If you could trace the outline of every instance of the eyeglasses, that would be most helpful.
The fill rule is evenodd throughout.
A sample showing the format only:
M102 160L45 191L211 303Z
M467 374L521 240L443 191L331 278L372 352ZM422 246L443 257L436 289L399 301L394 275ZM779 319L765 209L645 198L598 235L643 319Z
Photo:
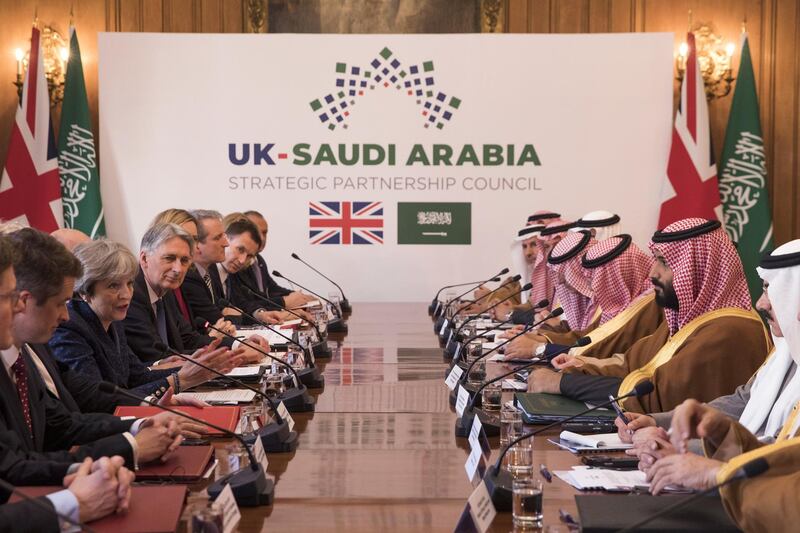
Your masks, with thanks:
M13 290L6 293L0 294L0 301L8 300L11 304L15 304L19 300L20 294L20 290Z

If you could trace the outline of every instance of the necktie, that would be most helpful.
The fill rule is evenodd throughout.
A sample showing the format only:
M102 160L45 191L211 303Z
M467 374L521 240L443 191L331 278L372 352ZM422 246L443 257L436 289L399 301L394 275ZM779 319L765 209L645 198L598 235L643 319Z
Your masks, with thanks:
M157 327L158 333L162 341L167 345L169 345L168 339L166 319L164 303L162 298L158 298L156 305L156 315Z
M177 301L179 309L187 322L192 323L191 315L190 314L186 303L182 293L180 289L174 289L173 293Z
M32 425L29 400L28 395L28 384L26 368L26 363L21 353L11 368L15 377L18 396L22 405L23 415L32 438L33 436Z
M203 279L208 289L211 296L212 303L215 303L215 300L213 288L212 281L209 274L207 272L203 277Z
M227 276L223 285L224 285L224 290L225 296L226 298L230 298L231 290L231 278L230 276L231 275Z
M264 284L260 266L256 259L251 267L254 273L259 292L264 292Z

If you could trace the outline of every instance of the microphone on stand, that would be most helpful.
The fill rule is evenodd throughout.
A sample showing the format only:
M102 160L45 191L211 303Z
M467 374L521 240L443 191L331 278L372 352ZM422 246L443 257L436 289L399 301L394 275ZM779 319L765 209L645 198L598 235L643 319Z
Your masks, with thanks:
M478 333L458 344L454 353L451 354L456 362L459 358L455 356L458 352L458 348L466 346L471 342L478 339L482 339L486 338L486 334L492 330L487 330L482 333ZM533 309L540 309L550 305L550 301L546 298L533 306ZM514 320L510 317L508 320L504 320L492 328L493 330L506 325ZM534 324L524 324L527 326L535 327L542 323L541 321ZM524 286L522 290L526 290ZM554 317L549 317L548 319Z
M484 478L485 484L495 506L498 511L511 511L512 505L512 477L508 471L501 468L503 459L510 449L519 442L534 436L598 409L606 407L617 401L632 397L639 397L649 394L655 389L652 381L646 380L637 384L631 392L616 397L558 421L552 423L520 436L511 441L501 452L495 464L488 468Z
M291 257L299 261L305 265L325 279L337 287L337 288L341 294L342 298L340 303L342 312L348 314L352 312L352 308L341 287L334 281L323 274L318 270L302 259L295 253L291 253Z
M769 464L765 457L760 457L746 463L738 469L734 475L726 480L700 492L691 495L663 508L657 512L634 524L623 529L618 530L617 533L627 533L639 530L645 525L661 517L671 513L687 505L692 502L713 492L735 481L756 477L766 472L769 468Z
M483 389L490 384L494 383L512 375L522 370L532 367L541 363L541 360L536 359L528 363L516 367L510 371L502 374L484 383L475 391L470 400L461 417L457 418L455 424L455 433L457 437L468 437L469 435L475 414L473 410ZM484 412L485 417L480 417L482 423L486 429L487 436L492 436L499 435L499 422L491 418ZM571 348L584 346L591 343L590 337L582 337L576 341L573 345L563 347L553 354L554 356L569 351Z
M478 357L470 363L460 381L462 382L466 381L469 372L478 361L493 353L520 336L527 333L549 319L560 316L563 312L563 308L559 307L554 309L545 317L537 322L526 325L520 333L516 334ZM580 346L588 345L592 340L588 337L581 337L576 343L582 343ZM548 359L552 359L556 354L548 355ZM571 347L567 347L567 351L572 348ZM541 362L540 360L536 362Z
M485 282L483 281L472 281L468 282L445 286L438 290L428 309L429 311L429 315L438 315L438 310L440 309L441 303L439 300L439 297L442 291L446 289L465 286L470 285L470 286L479 285ZM493 278L488 281L500 281L499 278Z
M444 325L439 332L439 340L446 349L451 346L452 341L456 338L455 336L457 332L454 328L457 315L463 310L472 305L476 304L492 295L496 291L490 291L474 300L460 307L453 312L453 318L452 325L446 318ZM497 290L509 284L519 280L521 276L517 275L499 286ZM465 293L455 298L447 304L446 309L453 303L460 300ZM476 314L467 318L466 320L473 319L480 315ZM500 281L499 276L488 281Z
M502 300L494 304L485 310L480 314L474 314L467 317L458 329L453 328L456 322L455 317L465 308L489 297L494 291L490 291L457 310L453 313L454 319L452 325L442 328L439 336L440 344L443 344L445 354L452 356L455 352L457 343L460 339L460 332L466 323L476 319L505 301L522 291L520 288L520 291L510 294ZM494 290L498 290L506 285L518 280L520 276L516 276ZM444 338L444 334L449 331L446 341ZM501 279L494 277L492 281Z
M195 321L195 326L200 329L210 328L233 340L238 342L273 360L289 370L294 379L295 387L288 389L277 397L278 400L283 402L290 412L305 412L314 410L314 400L308 395L306 386L302 384L297 371L291 365L280 359L273 356L259 347L243 339L239 339L218 328L211 324L205 318L199 317Z
M47 513L50 513L56 516L61 521L68 523L82 531L89 533L95 533L95 530L86 525L82 521L77 521L55 510L55 508L39 499L30 496L20 490L15 486L0 478L0 488L12 494L18 495L22 500L26 500Z
M450 337L445 347L445 351L452 356L456 353L458 342L464 339L459 335L466 324L477 319L480 315L476 314L468 317L454 332ZM533 284L529 283L520 288L519 290L513 292L484 310L483 313L487 313L513 297L523 292L531 289L532 285ZM486 297L494 291L493 291L477 299L473 303L477 302ZM510 283L519 280L511 278L513 279L507 283ZM514 276L518 278L520 276Z
M500 281L500 276L505 274L510 270L507 268L503 268L500 272L487 279L483 280L472 286L466 291L450 300L446 303L442 307L434 326L434 331L438 333L442 336L444 331L449 325L449 321L447 318L447 311L453 302L457 301L458 299L482 285L491 281Z
M242 436L225 428L192 416L180 411L161 405L156 402L134 394L109 382L101 381L98 387L99 391L122 395L141 403L145 403L162 410L211 428L239 441L248 455L250 467L240 469L218 480L207 488L208 494L214 500L223 489L226 484L230 485L237 503L242 506L249 506L270 505L274 498L274 482L266 478L265 472Z
M332 308L337 318L328 323L328 331L336 333L340 332L345 334L348 330L347 325L343 320L341 310L333 302L317 293L299 284L284 276L276 270L272 270L272 274L277 277L284 279L319 298L321 300L329 304Z
M259 429L257 433L267 452L290 452L297 448L298 442L298 436L296 432L290 430L288 422L281 416L276 405L271 398L260 390L195 360L161 342L157 342L154 347L164 353L169 353L204 369L237 386L251 391L268 403L276 419L275 423L266 424Z
M241 308L234 305L229 301L225 299L221 299L217 302L220 309L227 307L231 308L239 312L243 316L278 335L292 344L300 348L306 368L294 372L302 384L309 388L322 388L324 385L324 378L316 367L314 359L308 348L304 347L292 338L284 334L278 329L258 319Z
M319 342L311 347L317 357L330 357L331 353L324 336L316 323L312 321L310 324L315 329ZM302 320L306 320L306 319L294 311L282 305L268 297L258 293L245 285L241 286L251 295L268 304L273 305L284 311L289 313Z

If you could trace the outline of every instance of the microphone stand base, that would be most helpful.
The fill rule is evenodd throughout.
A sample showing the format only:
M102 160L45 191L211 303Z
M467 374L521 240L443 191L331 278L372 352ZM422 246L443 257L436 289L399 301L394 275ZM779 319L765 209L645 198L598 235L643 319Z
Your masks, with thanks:
M473 396L479 387L468 383L459 383L464 388ZM457 396L456 389L455 389L449 393L449 401L451 406L455 406L457 400ZM474 399L473 407L481 408L482 404L482 394Z
M317 359L328 359L332 357L332 353L328 345L327 341L320 341L312 346L312 351L314 355Z
M455 424L455 433L456 437L468 438L469 436L473 421L474 416L478 416L481 421L484 431L488 437L499 436L500 431L499 422L499 417L490 415L482 410L476 410L468 414L466 412L463 417L457 418Z
M299 444L298 436L297 432L290 431L288 422L285 419L282 423L273 422L262 427L256 432L245 437L245 440L249 446L255 442L256 435L260 438L266 452L271 453L287 453L296 450Z
M438 334L441 329L443 325L445 320L444 316L439 316L434 323L433 329L434 333Z
M324 388L324 376L321 375L318 367L314 367L310 368L305 368L297 371L299 377L302 384L306 386L309 389L317 389Z
M438 299L434 299L431 303L428 308L428 312L429 316L433 316L435 310L438 302Z
M328 323L327 328L328 332L335 333L348 333L348 325L340 318L338 318Z
M340 302L340 306L343 313L347 314L351 314L352 312L352 306L348 300L349 299L343 298Z
M249 465L220 479L208 487L207 491L211 499L216 499L226 485L230 485L237 504L243 507L253 507L265 505L272 505L274 498L274 482L267 478L261 466L255 472Z
M498 512L512 512L512 475L506 470L501 468L496 474L493 465L487 469L484 481L493 503Z
M313 398L308 395L306 386L302 385L289 389L274 398L275 403L285 402L284 403L288 411L292 413L297 412L313 412L315 402Z

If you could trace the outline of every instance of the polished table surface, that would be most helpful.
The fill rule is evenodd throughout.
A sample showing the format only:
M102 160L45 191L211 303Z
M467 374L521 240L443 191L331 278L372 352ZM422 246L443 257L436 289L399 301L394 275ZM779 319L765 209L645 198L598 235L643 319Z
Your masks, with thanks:
M294 414L300 445L294 454L269 454L269 475L275 479L275 500L273 506L241 509L240 531L453 531L472 489L464 467L470 449L467 441L454 436L455 413L448 400L448 390L444 383L445 363L425 304L371 304L357 303L348 321L349 333L340 341L329 340L334 357L318 362L324 368L325 388L316 395L316 412ZM546 525L558 524L559 507L575 515L574 490L557 478L545 486L544 509ZM574 456L546 442L546 437L535 437L535 464L544 463L552 470L566 469L580 462ZM492 531L512 531L510 513L499 513L492 526ZM492 438L493 457L497 456L498 438ZM224 455L224 442L216 445ZM486 368L490 375L498 369Z

